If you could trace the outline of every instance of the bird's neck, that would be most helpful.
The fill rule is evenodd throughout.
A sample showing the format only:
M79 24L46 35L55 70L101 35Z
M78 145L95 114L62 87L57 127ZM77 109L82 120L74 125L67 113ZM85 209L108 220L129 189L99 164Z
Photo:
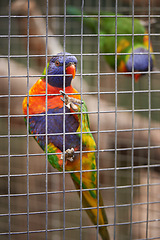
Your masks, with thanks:
M30 90L29 93L29 114L35 114L43 112L45 112L46 108L46 86L47 88L47 92L48 96L47 97L48 101L48 105L53 105L53 103L59 102L59 108L61 104L63 108L63 101L61 100L60 91L60 90L64 90L64 89L50 86L48 83L47 86L45 80L39 79L33 86ZM72 97L79 99L80 99L80 93L78 96L77 92L78 93L71 85L65 88L65 94L66 93L70 96L70 94L72 94L71 96ZM27 97L26 97L23 102L23 110L24 114L27 114L27 108L28 102ZM75 93L77 94L73 95Z
M60 90L63 90L64 92L64 89L62 88L56 87L50 86L52 85L46 84L46 83L43 79L39 79L35 84L30 90L29 94L31 95L38 94L46 94L46 88L47 90L47 94L59 94ZM71 86L73 85L70 85L66 87L65 86L65 90L66 93L71 93L76 92L74 93L78 92ZM48 97L50 97L49 95Z

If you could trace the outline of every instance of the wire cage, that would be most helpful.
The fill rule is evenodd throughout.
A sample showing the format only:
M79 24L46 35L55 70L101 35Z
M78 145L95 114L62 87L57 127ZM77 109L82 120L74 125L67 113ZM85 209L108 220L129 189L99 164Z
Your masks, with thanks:
M88 112L92 134L96 142L97 182L97 190L101 192L108 221L107 227L111 239L122 240L135 239L160 239L160 190L160 160L160 108L159 104L160 84L159 77L160 43L160 2L155 0L128 0L98 0L92 1L86 0L57 0L53 1L31 0L1 0L0 17L0 42L0 78L1 82L0 93L0 160L1 164L0 177L0 239L35 239L84 239L101 239L98 232L99 226L91 223L82 204L82 179L80 179L80 190L76 190L68 172L63 169L62 173L52 167L47 160L48 154L43 152L29 132L29 126L25 127L22 106L22 102L25 96L29 96L29 90L42 75L43 70L50 58L60 52L69 52L78 58L78 68L73 84L85 101L88 108ZM153 50L148 50L148 60L152 54L155 59L153 70L148 69L135 84L133 65L130 76L125 72L119 72L117 65L118 52L117 47L118 40L117 24L118 18L126 17L132 20L132 29L134 29L134 19L139 19L145 26L149 42L152 43ZM109 16L115 18L115 51L111 53L101 51L101 38L105 37L107 42L110 36L100 31L101 19ZM97 20L97 32L93 33L85 24L85 19L93 17ZM104 58L107 53L115 57L115 68L111 68ZM69 6L77 7L80 11L79 17L66 13ZM133 44L136 37L133 30L131 36ZM83 154L81 142L81 154ZM82 177L82 168L80 172Z

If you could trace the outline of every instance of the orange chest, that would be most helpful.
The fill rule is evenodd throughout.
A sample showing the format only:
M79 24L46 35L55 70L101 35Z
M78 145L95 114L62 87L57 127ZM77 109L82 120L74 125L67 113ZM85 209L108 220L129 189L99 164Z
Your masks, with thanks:
M24 114L27 114L27 105L29 110L29 115L37 114L40 113L48 111L48 109L63 108L62 94L61 96L59 91L63 89L59 89L48 86L48 96L46 96L46 90L45 92L46 85L40 80L38 80L36 84L30 89L29 94L29 98L26 97L23 102L23 110ZM70 95L68 94L73 93L79 93L71 86L65 89L65 90L69 97L70 96L77 99L80 99L80 94Z

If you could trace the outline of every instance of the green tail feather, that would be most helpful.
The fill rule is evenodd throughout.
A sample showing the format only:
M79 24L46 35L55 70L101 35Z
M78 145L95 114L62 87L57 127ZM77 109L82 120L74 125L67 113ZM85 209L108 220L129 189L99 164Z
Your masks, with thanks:
M99 233L101 236L102 240L110 240L109 231L108 233L107 227L102 226L101 228L99 225ZM96 224L97 226L97 218L92 212L89 208L88 210L86 210L87 213L89 217L95 226ZM88 202L83 193L82 194L82 201L83 207L90 208L88 207L92 207L90 203ZM108 221L104 208L102 208L98 211L101 211L103 217L104 223L102 224L108 224ZM99 205L102 206L103 206L103 202L101 194L99 192ZM76 188L76 189L80 189L80 187L78 183L72 178L72 179ZM72 175L70 176L72 177Z

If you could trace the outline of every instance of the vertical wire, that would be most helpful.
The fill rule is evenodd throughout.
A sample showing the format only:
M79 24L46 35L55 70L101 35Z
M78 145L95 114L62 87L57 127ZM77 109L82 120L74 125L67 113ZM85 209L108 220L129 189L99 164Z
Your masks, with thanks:
M132 239L132 226L133 210L133 177L134 173L133 169L134 163L134 0L132 0L132 143L131 160L131 197L130 214L130 239Z
M98 111L98 118L97 135L97 240L98 240L99 228L99 158L100 142L100 0L98 2L98 52L97 50L98 56L98 70L97 68L98 74L98 107L97 105L98 109L97 109Z
M148 235L149 223L149 194L150 186L149 188L150 178L150 137L151 119L151 76L150 69L151 65L150 58L150 42L151 44L150 37L150 9L150 0L149 0L148 5L148 36L148 64L149 62L148 69L148 91L149 89L148 96L148 105L149 117L148 115L149 120L148 133L148 160L147 177L147 211L146 228L146 239L150 238L149 237Z
M10 203L11 205L10 194L10 172L11 174L10 163L10 132L11 132L10 129L10 97L11 92L10 91L10 42L11 26L11 0L9 0L9 7L8 24L8 218L9 216L8 223L9 239L10 240L11 238L11 208Z
M83 158L82 150L83 152L82 145L82 128L83 124L82 123L82 119L83 115L82 114L82 106L81 108L81 131L80 135L81 133L80 144L80 240L82 240L82 179L83 181L82 176L82 156ZM84 0L82 0L81 13L81 66L80 77L81 83L80 81L80 86L81 102L82 100L83 83L82 81L83 65L83 16L84 4Z
M118 6L118 0L116 0L115 3L115 172L114 170L115 176L114 180L115 182L114 202L114 240L116 239L116 212L117 208L116 210L117 198L117 22Z
M45 55L46 75L46 104L45 102L46 106L46 110L45 114L46 126L45 132L46 130L46 140L45 138L46 142L46 167L45 171L46 171L45 179L46 185L45 183L46 194L45 192L46 198L46 217L45 232L45 236L46 240L48 239L48 147L47 149L48 143L48 118L47 114L48 106L48 75L47 66L47 62L48 50L47 52L48 46L48 0L46 0L46 44Z
M65 212L65 102L64 100L63 107L63 157L64 155L63 164L63 240L65 240L65 223L66 219ZM64 31L63 48L64 55L63 68L63 90L65 93L65 61L66 55L65 53L66 49L66 45L65 47L66 43L66 0L64 0ZM65 101L65 97L64 95L64 99Z
M29 240L29 107L27 107L27 239ZM29 3L30 1L28 0L28 5L27 26L27 106L29 106L29 24L30 20L29 15L29 9L30 5Z

